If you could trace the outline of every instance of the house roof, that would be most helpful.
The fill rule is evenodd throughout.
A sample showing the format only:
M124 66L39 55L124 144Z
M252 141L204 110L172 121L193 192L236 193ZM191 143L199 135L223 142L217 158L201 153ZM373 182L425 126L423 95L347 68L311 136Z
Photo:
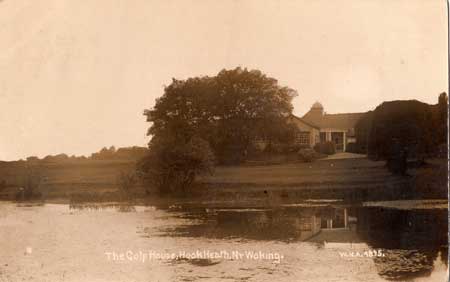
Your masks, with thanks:
M320 128L329 128L344 129L348 130L349 129L354 128L359 119L363 116L364 113L353 113L331 114L324 114L319 116L317 115L308 115L308 113L301 118L303 122L311 124L313 126Z
M291 114L292 118L294 118L307 125L308 126L318 129L321 129L318 126L311 123L302 118L299 117L292 114L292 116Z

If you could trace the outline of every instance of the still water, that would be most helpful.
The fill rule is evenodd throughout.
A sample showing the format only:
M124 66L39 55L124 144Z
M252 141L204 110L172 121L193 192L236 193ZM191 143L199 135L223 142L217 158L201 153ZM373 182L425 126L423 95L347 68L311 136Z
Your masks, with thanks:
M218 206L174 205L166 207L97 205L87 206L72 206L59 204L29 205L1 202L0 207L0 281L281 281L446 281L448 275L447 210L441 206L416 209L405 208L398 209L385 205L353 206L336 203L312 202L268 208L227 208Z

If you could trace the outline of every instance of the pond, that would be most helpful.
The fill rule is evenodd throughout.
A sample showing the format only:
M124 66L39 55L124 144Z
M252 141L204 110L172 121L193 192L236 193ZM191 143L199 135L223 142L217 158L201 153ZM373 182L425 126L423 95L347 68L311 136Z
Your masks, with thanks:
M73 206L61 204L28 205L5 202L0 202L0 281L358 281L408 280L413 281L444 281L448 275L447 210L444 205L396 209L394 205L374 204L353 206L330 202L309 202L268 208L254 207L229 208L216 205L175 205L164 207L108 205Z

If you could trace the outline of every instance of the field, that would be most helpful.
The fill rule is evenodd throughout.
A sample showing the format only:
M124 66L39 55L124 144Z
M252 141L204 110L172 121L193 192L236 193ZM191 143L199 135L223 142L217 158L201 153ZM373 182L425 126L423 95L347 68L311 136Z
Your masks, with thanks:
M39 173L42 179L39 190L45 198L68 198L73 194L94 193L99 194L114 193L118 190L117 179L122 172L128 172L134 169L135 163L131 161L113 161L90 160L84 161L33 164L29 165L23 162L0 163L0 181L5 180L7 188L0 192L1 198L9 198L16 193L18 189L24 185L28 174Z
M274 201L285 201L289 199L294 200L300 198L333 198L355 200L378 200L412 198L445 198L447 194L447 188L446 181L447 177L445 160L430 160L427 165L418 169L409 169L408 176L394 176L386 170L384 162L377 162L365 159L320 160L310 163L292 163L273 165L261 165L217 167L213 175L200 176L192 192L194 196L216 200L234 200L265 198L269 197ZM98 198L113 199L118 191L118 178L121 173L133 171L136 164L132 161L90 161L85 161L58 163L50 163L31 166L31 170L39 170L42 180L39 189L45 199L69 199L74 195L94 195ZM0 182L5 180L6 186L0 193L1 199L12 199L19 189L23 185L30 170L24 162L2 162L0 166ZM145 191L139 184L135 191L138 197L144 197Z

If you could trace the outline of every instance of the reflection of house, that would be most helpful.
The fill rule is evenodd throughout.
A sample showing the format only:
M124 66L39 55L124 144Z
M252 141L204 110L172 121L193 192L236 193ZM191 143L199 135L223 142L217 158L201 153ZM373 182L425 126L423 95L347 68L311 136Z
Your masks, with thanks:
M310 237L307 241L311 242L322 243L356 243L363 242L359 236L356 231L356 218L349 216L347 208L331 207L324 209L320 211L321 224L321 231L315 236Z
M302 117L293 116L292 122L295 123L300 131L298 134L297 141L299 144L312 146L320 142L332 141L335 145L336 151L346 151L347 144L356 142L354 129L357 122L362 117L363 113L328 114L324 112L324 108L320 103L316 102L312 106L310 110Z
M303 209L301 213L292 217L293 221L291 225L294 228L299 231L299 235L298 239L304 241L308 241L318 236L321 237L322 232L326 232L326 234L334 234L330 232L340 231L340 233L354 235L354 230L350 230L349 219L347 208L328 206L330 207L320 208L316 210L307 210Z
M296 218L293 223L293 227L297 230L299 231L299 235L298 239L302 241L307 240L312 237L319 233L321 230L321 222L320 217L317 217L313 215L314 216L300 217Z
M327 229L348 228L348 213L346 208L333 208L331 207L322 211L321 212L321 225L322 229Z
M237 236L245 236L249 238L294 238L301 241L306 241L324 231L348 230L348 214L346 208L329 206L325 207L301 207L290 206L286 207L269 209L251 209L247 208L241 209L220 209L216 210L217 216L217 224L214 229L221 232L221 236L227 234Z

